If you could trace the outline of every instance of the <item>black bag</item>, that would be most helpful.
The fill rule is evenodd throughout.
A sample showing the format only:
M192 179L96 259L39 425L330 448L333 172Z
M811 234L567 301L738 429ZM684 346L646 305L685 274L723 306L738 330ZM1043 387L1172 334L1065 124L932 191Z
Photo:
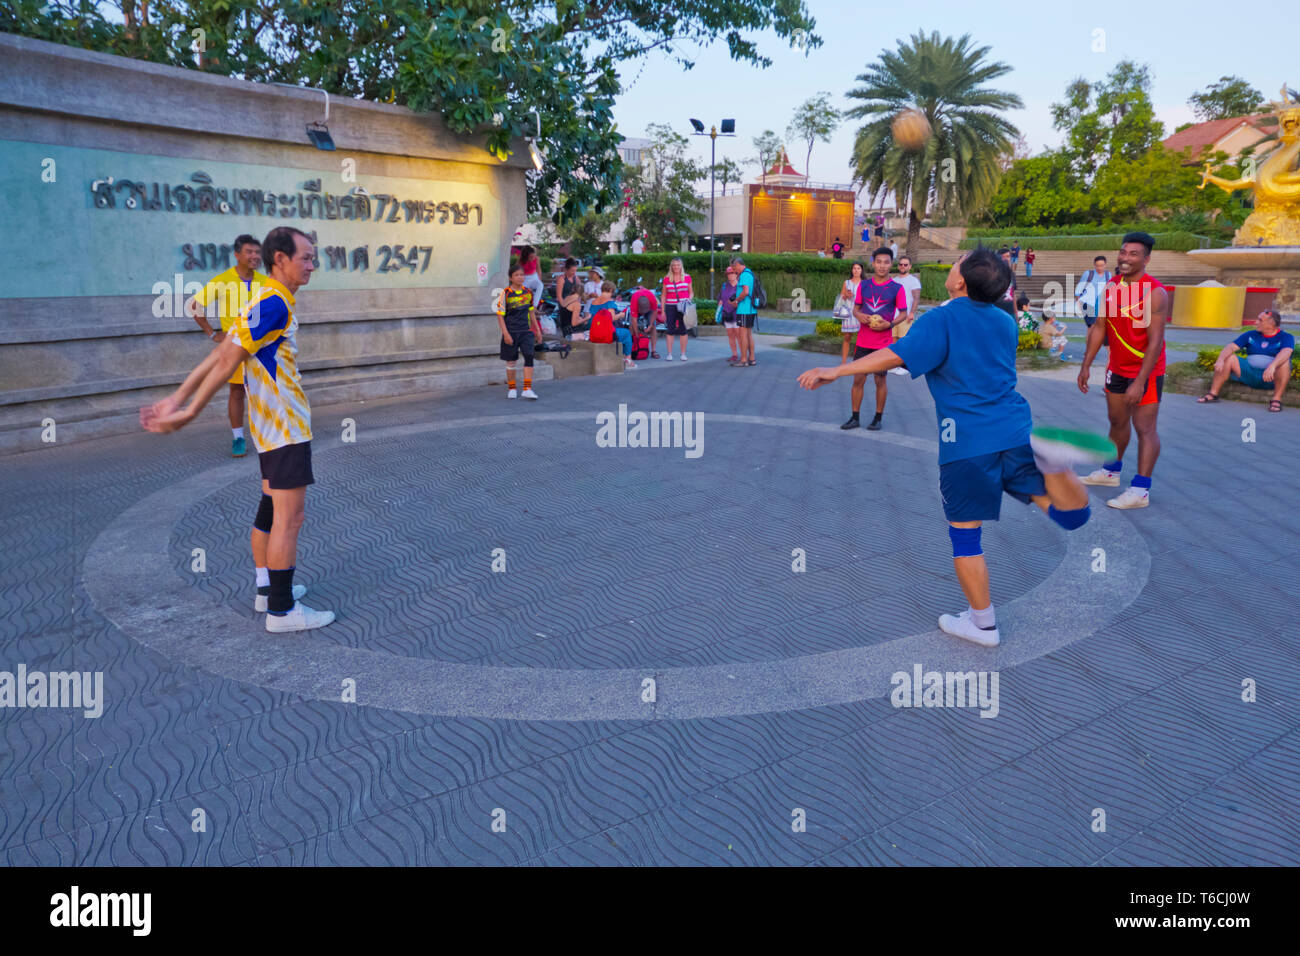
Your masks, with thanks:
M765 290L757 273L754 273L754 287L752 293L755 309L761 309L766 307L768 302Z

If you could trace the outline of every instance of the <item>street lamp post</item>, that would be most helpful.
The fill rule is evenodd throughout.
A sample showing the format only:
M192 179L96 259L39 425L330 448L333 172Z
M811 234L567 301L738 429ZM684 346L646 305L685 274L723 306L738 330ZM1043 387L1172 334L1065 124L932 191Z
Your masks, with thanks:
M714 126L706 133L702 122L692 117L690 121L694 129L693 135L708 135L711 141L710 188L710 298L715 298L715 253L716 249L715 222L716 139L719 135L718 127ZM722 128L722 135L734 136L734 119L723 119L721 124Z

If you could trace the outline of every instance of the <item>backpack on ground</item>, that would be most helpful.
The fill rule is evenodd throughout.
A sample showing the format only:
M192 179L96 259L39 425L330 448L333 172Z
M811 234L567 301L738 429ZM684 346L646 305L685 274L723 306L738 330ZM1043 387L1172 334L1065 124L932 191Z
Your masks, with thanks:
M648 359L650 355L650 338L646 335L633 333L633 343L631 353L631 357L633 361L640 361Z
M610 311L606 309L601 309L592 316L589 332L589 341L596 343L611 343L615 340L613 322Z

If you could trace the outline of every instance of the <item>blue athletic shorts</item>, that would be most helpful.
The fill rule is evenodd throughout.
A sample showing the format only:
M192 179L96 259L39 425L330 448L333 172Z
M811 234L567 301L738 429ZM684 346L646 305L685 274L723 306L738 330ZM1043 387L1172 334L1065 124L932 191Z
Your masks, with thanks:
M940 488L946 520L953 522L998 520L1000 513L1001 497L1004 492L1026 504L1033 496L1046 494L1043 476L1036 466L1030 446L1026 444L1007 450L953 461L940 466Z
M1230 379L1255 389L1273 389L1273 383L1266 382L1263 378L1263 369L1250 365L1245 357L1238 356L1238 362L1240 369L1240 374L1231 374Z

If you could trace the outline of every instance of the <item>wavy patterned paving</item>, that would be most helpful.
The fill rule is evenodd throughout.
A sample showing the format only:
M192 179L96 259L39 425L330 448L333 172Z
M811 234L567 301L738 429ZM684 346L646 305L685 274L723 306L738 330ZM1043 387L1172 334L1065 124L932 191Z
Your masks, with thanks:
M1236 407L1199 408L1174 395L1161 415L1165 450L1156 478L1156 506L1130 518L1154 559L1145 592L1089 638L1003 672L999 718L952 710L894 710L885 699L786 713L663 722L529 722L429 717L299 698L181 668L128 640L94 610L79 579L86 547L124 510L163 487L226 462L219 429L99 442L0 460L0 667L103 669L108 701L98 721L61 711L0 709L0 861L6 865L913 864L1293 865L1300 862L1300 651L1293 602L1275 593L1299 554L1268 542L1298 540L1297 509L1255 509L1240 476L1286 488L1300 424L1260 415L1257 444L1242 445ZM666 374L555 382L535 408L506 408L495 390L319 412L322 422L356 417L360 436L349 461L335 454L312 492L301 566L319 601L347 612L321 640L398 655L464 663L548 667L704 666L818 653L925 626L954 600L929 455L850 440L840 444L738 426L706 432L706 456L696 462L595 449L590 427L527 420L546 411L634 406L840 422L844 390L802 394L787 387L804 358L765 351L761 368L741 374L704 362ZM172 530L172 567L205 600L230 608L255 627L244 541L256 496L255 464L242 462ZM998 602L1052 581L1061 545L1010 503L1004 521L985 535ZM1025 381L1030 401L1064 426L1099 427L1102 404L1052 383ZM891 381L889 428L931 441L934 415L921 388ZM501 412L520 424L365 443L379 429ZM496 588L486 565L496 546L508 549L511 589ZM788 552L806 547L809 573L794 580ZM206 574L189 572L191 548L206 549ZM1088 826L1096 807L1107 809L1107 833ZM1241 701L1242 678L1257 681L1258 700ZM792 830L793 810L806 811L806 829Z

